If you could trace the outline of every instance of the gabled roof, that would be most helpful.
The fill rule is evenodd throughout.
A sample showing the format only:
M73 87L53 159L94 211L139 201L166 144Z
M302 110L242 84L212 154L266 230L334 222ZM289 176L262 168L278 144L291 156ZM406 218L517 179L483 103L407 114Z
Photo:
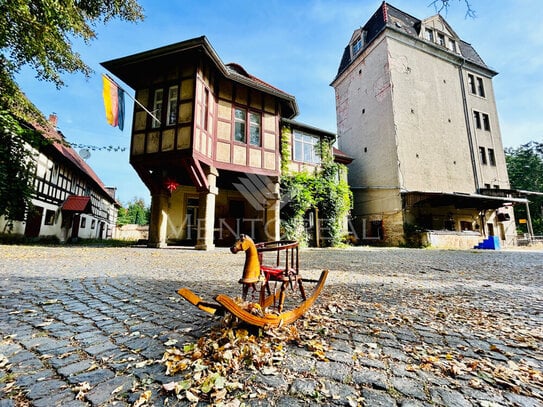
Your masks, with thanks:
M354 31L365 32L366 37L362 50L370 44L386 29L390 29L418 39L424 41L420 36L420 31L424 21L434 18L435 16L425 20L418 19L404 12L385 2L383 2L379 8L366 23L363 27ZM489 68L471 45L457 37L461 55L457 55L458 58L463 59L487 70L491 74L495 76L496 72ZM351 49L350 43L345 47L335 80L356 58L356 56L351 57ZM438 15L446 27L450 27L443 17ZM450 31L454 33L451 27Z
M293 118L298 114L298 107L294 96L272 86L258 78L251 75L237 63L224 64L215 51L205 36L201 36L181 42L101 63L101 65L107 69L124 82L134 89L147 86L150 76L160 75L165 65L175 63L184 58L203 56L207 57L224 77L233 81L274 96L282 100L284 117Z
M50 144L46 145L44 151L47 151L55 155L57 159L61 159L69 166L73 168L83 176L87 178L90 183L99 191L104 198L118 206L121 206L110 193L96 173L92 169L70 145L64 138L61 132L57 131L51 124L47 123L43 125L34 124L33 126L37 131L41 133L46 140L50 141Z

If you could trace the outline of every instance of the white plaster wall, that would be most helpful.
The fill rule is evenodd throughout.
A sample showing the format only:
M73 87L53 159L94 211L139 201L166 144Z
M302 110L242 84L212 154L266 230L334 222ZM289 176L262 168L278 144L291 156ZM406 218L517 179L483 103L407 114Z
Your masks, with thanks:
M460 74L457 67L434 56L389 37L387 41L390 55L390 70L393 85L393 107L397 136L401 187L409 191L460 192L471 193L475 191L475 186L462 98Z
M484 184L497 185L503 189L509 189L510 186L507 171L499 121L493 87L492 79L479 72L471 70L465 70L463 72L465 83L468 81L467 77L469 73L484 80L485 97L471 94L467 88L466 93L466 97L471 123L472 133L477 159L477 167L480 187L484 187ZM479 159L478 152L480 146L487 148L493 148L495 152L496 166L486 165L482 164ZM488 114L491 128L490 132L482 129L476 129L473 120L473 111L477 111Z
M352 187L395 187L399 186L398 177L396 147L391 94L392 87L388 70L388 55L385 41L379 40L359 55L357 59L334 83L336 98L336 109L338 128L338 143L340 149L356 159L349 166L349 182Z

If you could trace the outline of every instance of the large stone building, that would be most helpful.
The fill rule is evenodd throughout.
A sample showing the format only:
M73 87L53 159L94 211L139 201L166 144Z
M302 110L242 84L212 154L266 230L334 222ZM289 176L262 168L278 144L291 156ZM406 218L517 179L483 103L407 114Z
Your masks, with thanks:
M319 140L335 136L292 121L299 111L294 97L251 75L240 64L224 64L205 37L200 37L106 62L102 65L136 91L136 100L132 130L130 162L151 193L151 214L149 234L149 246L160 247L177 242L192 243L199 249L211 249L217 244L228 244L240 233L248 233L256 240L278 240L280 236L280 184L282 149L289 149L289 155L292 159L288 169L305 169L317 166L314 152Z
M470 247L486 236L499 236L503 244L514 244L516 233L511 205L526 201L511 196L492 82L497 72L487 66L472 46L458 36L440 14L420 20L384 2L362 27L355 29L343 53L337 75L331 84L335 88L339 147L355 159L349 170L349 182L353 191L355 203L353 215L358 234L365 240L375 239L390 244L401 244L414 237L434 246Z

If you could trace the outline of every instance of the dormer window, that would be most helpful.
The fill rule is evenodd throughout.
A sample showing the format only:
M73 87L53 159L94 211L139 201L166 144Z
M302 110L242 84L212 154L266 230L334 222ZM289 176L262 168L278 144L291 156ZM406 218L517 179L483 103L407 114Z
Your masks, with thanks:
M453 52L457 52L456 47L456 41L452 40L454 39L449 39L448 44L448 48Z
M426 28L425 31L425 39L431 42L434 42L434 33L432 29Z
M352 56L353 56L357 55L360 51L362 47L362 38L363 37L359 36L353 41L352 46Z
M445 35L441 33L438 33L437 38L437 40L438 44L444 47L445 47Z

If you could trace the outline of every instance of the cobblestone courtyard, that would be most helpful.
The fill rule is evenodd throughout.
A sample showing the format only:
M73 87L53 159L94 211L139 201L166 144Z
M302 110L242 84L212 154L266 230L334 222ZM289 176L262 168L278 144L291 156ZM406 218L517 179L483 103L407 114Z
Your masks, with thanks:
M323 268L331 270L324 290L308 318L297 321L298 330L317 324L319 337L329 345L323 350L325 357L317 358L310 348L286 344L286 358L276 372L248 370L244 379L245 387L230 404L294 406L309 405L418 406L543 406L543 251L454 251L358 248L343 250L305 249L300 253L303 277L316 277ZM169 343L192 343L209 332L219 321L193 307L175 293L184 285L209 300L218 292L237 296L244 255L232 256L225 248L206 253L183 248L162 249L0 246L0 406L120 406L139 405L143 394L149 395L146 405L193 405L191 401L166 391L162 385L177 379L168 375L160 360Z

